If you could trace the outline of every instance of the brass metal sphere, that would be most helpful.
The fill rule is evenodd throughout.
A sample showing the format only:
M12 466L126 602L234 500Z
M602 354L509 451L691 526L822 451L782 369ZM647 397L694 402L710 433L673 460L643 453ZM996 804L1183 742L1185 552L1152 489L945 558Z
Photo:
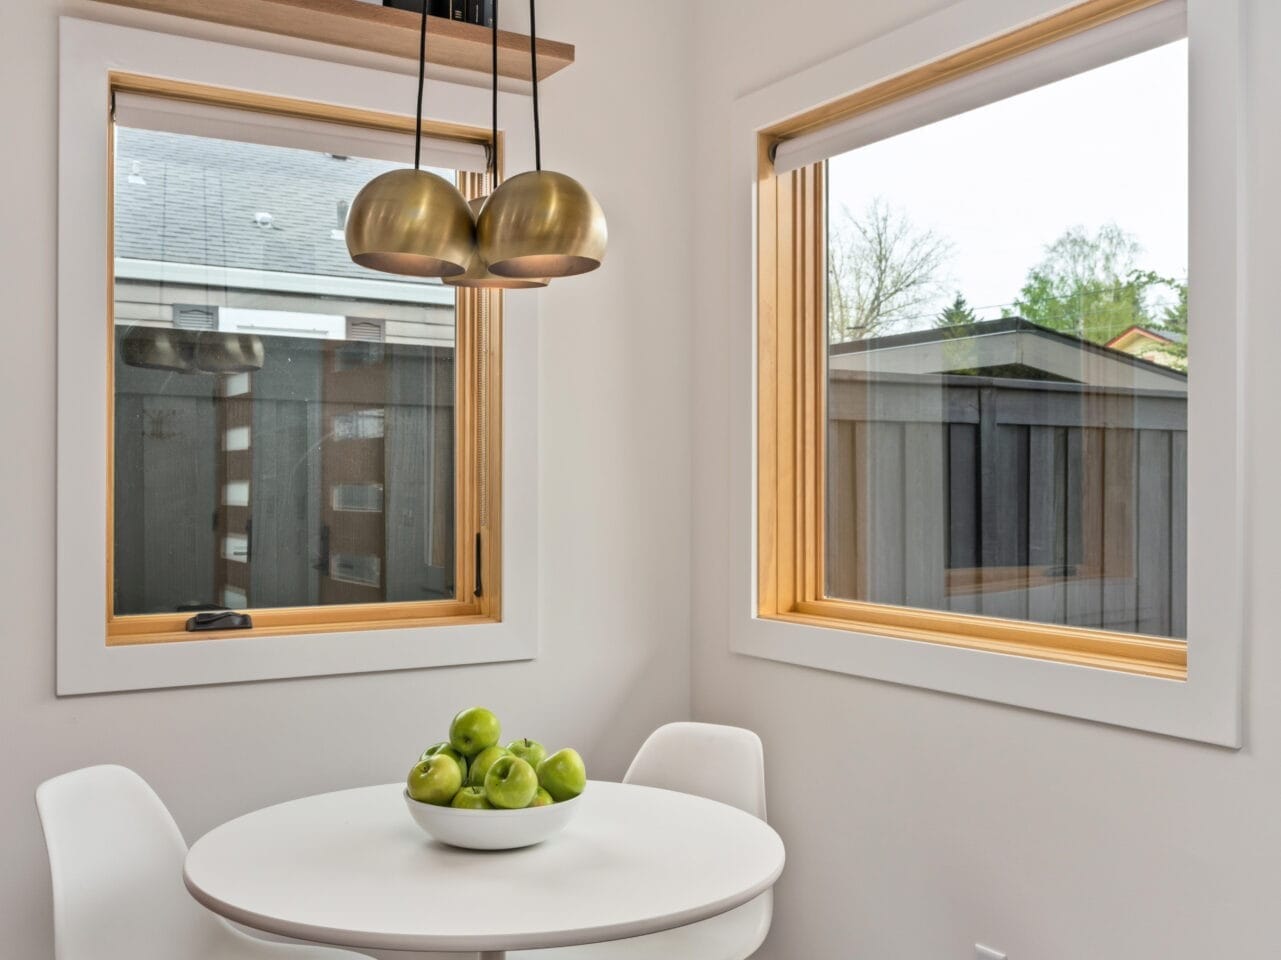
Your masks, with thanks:
M396 274L429 277L447 277L462 274L475 243L474 221L466 202L453 184L436 174L424 170L400 169L379 175L364 186L351 204L346 225L346 242L353 261L368 268Z
M479 253L478 246L474 246L464 273L458 276L443 278L444 283L455 287L486 289L528 289L545 287L550 282L545 278L522 278L497 276L489 271L485 262ZM478 217L481 209L489 196L473 198L468 204L474 216Z
M585 273L600 266L606 250L607 228L604 214L594 197L579 183L567 175L550 171L532 171L517 175L499 186L484 205L477 220L477 246L491 273L505 277L528 278L560 278Z

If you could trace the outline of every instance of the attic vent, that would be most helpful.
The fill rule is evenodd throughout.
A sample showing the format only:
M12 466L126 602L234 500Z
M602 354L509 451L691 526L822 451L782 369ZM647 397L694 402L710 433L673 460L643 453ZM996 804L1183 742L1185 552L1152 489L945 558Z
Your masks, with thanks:
M360 319L353 319L349 318L348 322L346 339L349 341L384 342L384 326L380 320Z
M180 329L199 330L213 330L217 328L217 307L207 305L173 304L173 320L174 326Z

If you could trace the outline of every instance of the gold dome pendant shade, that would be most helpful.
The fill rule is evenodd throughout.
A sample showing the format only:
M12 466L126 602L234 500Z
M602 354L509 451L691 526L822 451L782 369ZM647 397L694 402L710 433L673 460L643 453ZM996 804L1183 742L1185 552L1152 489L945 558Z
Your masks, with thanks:
M473 216L465 201L455 186L437 174L419 169L400 169L379 175L363 187L350 206L346 228L346 241L352 260L361 266L390 273L426 277L451 277L463 274L475 248Z
M445 283L454 287L481 289L529 289L545 287L549 281L545 278L511 278L499 276L490 272L477 246L473 246L466 270L462 275L443 279ZM498 131L498 39L499 1L493 0L491 35L491 137L485 185L490 187L496 181L498 172L497 146L499 142ZM483 195L468 201L474 219L478 217L489 196Z
M607 228L604 214L595 198L577 181L563 173L538 170L517 175L499 186L482 209L477 221L477 246L491 273L509 278L566 277L588 272L600 266L606 250Z
M538 86L537 40L535 0L530 0L530 48L536 170L517 175L498 186L484 205L477 220L477 247L491 274L511 278L561 278L585 273L600 267L607 246L607 228L604 213L595 198L579 182L563 173L542 170Z
M361 189L349 208L345 237L351 259L360 266L391 273L424 277L448 277L462 274L475 246L474 218L456 186L438 175L421 169L422 114L425 73L427 6L424 1L421 18L414 168L389 171L374 178Z
M490 272L477 247L473 247L465 272L456 276L443 278L443 282L451 286L466 288L487 289L530 289L546 287L550 281L546 277L534 278L503 277ZM482 196L469 201L469 206L473 214L478 217L488 197Z

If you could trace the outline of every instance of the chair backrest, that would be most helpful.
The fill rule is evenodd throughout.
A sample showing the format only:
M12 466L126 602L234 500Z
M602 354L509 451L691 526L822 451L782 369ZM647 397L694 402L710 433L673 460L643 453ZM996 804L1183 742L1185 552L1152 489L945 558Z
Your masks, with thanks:
M654 731L640 748L624 778L625 782L668 789L701 796L737 807L763 820L766 816L763 746L755 732L736 727L704 723L678 722L665 725Z
M181 878L187 846L168 810L142 777L121 766L93 766L52 778L40 785L35 795L49 857L52 882L57 960L136 960L162 957L173 960L201 954L202 947L227 937L229 930L188 895Z

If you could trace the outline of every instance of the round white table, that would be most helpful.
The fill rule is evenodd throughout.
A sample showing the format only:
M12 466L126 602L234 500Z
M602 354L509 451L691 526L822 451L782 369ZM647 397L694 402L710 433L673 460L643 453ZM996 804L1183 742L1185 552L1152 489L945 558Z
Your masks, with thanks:
M299 799L251 813L216 828L192 845L184 869L185 884L198 902L228 919L270 934L355 949L436 952L468 951L495 960L508 951L584 944L644 935L711 918L743 904L770 888L782 871L785 848L769 825L738 809L695 796L641 786L592 781L565 831L534 847L502 852L474 852L441 845L420 832L404 807L401 783L362 788Z

